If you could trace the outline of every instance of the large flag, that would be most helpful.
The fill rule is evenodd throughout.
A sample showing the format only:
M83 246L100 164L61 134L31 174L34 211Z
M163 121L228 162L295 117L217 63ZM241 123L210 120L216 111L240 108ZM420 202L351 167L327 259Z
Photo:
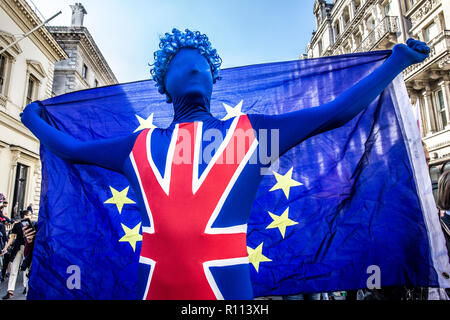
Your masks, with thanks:
M449 287L449 263L417 127L403 81L399 76L368 108L343 127L313 137L285 153L263 179L253 206L248 228L247 242L254 296L281 295L354 289L370 286L412 285ZM42 173L42 189L37 236L30 281L29 299L136 299L138 260L141 245L141 223L135 195L128 182L122 175L91 165L72 164L59 158L41 145ZM220 119L227 115L246 113L278 114L326 103L357 82L383 63L391 52L385 51L248 66L223 70L222 80L215 84L211 110ZM103 139L123 135L154 126L165 128L172 122L173 109L157 91L152 81L135 82L75 92L52 98L43 102L47 119L54 127L81 140Z

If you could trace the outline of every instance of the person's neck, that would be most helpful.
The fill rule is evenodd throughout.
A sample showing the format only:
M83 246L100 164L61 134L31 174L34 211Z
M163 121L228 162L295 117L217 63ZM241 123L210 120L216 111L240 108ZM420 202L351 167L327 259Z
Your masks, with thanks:
M181 123L186 122L201 121L213 118L212 114L210 112L210 103L209 99L203 96L199 95L185 95L187 96L173 98L174 116L173 123Z

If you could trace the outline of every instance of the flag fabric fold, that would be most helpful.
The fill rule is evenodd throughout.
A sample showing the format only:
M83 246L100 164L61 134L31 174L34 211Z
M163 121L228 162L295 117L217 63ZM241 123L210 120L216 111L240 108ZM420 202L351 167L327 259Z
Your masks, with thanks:
M311 292L325 292L363 288L378 279L381 286L410 285L429 287L449 287L450 265L432 193L417 126L403 81L400 76L364 111L342 127L313 137L285 153L263 179L253 206L248 226L247 241L252 282L255 296L282 295ZM136 299L138 263L142 237L140 217L134 193L125 177L117 173L91 165L73 164L58 158L41 144L42 182L38 229L30 278L28 299ZM222 70L222 80L215 85L210 111L219 119L229 115L234 106L242 107L241 111L248 114L278 114L320 105L333 99L382 64L391 52L376 52L247 66ZM74 92L43 101L46 119L51 125L83 141L116 137L154 126L162 128L169 126L173 115L173 109L157 91L152 81L148 80Z

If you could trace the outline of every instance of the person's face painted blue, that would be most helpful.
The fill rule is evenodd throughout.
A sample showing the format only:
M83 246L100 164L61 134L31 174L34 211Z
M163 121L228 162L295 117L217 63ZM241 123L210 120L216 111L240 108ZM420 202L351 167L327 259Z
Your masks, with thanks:
M177 97L190 96L200 96L205 97L210 100L212 92L213 80L210 66L206 58L201 55L197 49L189 48L183 48L173 57L169 65L165 78L165 82L166 90L174 101Z

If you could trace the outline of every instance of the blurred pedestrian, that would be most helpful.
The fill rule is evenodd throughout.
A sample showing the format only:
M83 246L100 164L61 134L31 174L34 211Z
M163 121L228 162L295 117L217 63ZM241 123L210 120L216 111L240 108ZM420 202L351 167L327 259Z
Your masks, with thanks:
M442 228L445 236L447 248L450 252L450 171L445 171L440 177L438 183L438 189L437 204L439 209L443 211L441 219L440 218Z
M2 222L6 221L11 224L12 220L5 216L7 210L8 202L9 201L4 200L0 206L0 221Z
M445 171L440 177L438 181L438 186L437 205L441 212L440 218L441 226L443 231L450 260L450 171ZM430 295L436 300L448 300L450 295L450 290L448 289L445 290L441 289L430 289ZM446 292L445 296L442 291Z
M6 253L9 247L13 248L10 254L10 260L12 261L11 268L8 285L8 291L2 299L10 299L13 295L20 266L22 262L24 256L24 252L25 244L26 240L23 232L22 223L18 222L14 224L11 233L11 235L5 247L2 251L2 256ZM31 222L30 218L31 216L30 212L26 210L20 212L21 217L22 221L27 220ZM23 280L25 289L27 285L26 277L24 275Z
M26 210L31 212L31 215L33 215L33 212L32 203L30 203L27 208Z

